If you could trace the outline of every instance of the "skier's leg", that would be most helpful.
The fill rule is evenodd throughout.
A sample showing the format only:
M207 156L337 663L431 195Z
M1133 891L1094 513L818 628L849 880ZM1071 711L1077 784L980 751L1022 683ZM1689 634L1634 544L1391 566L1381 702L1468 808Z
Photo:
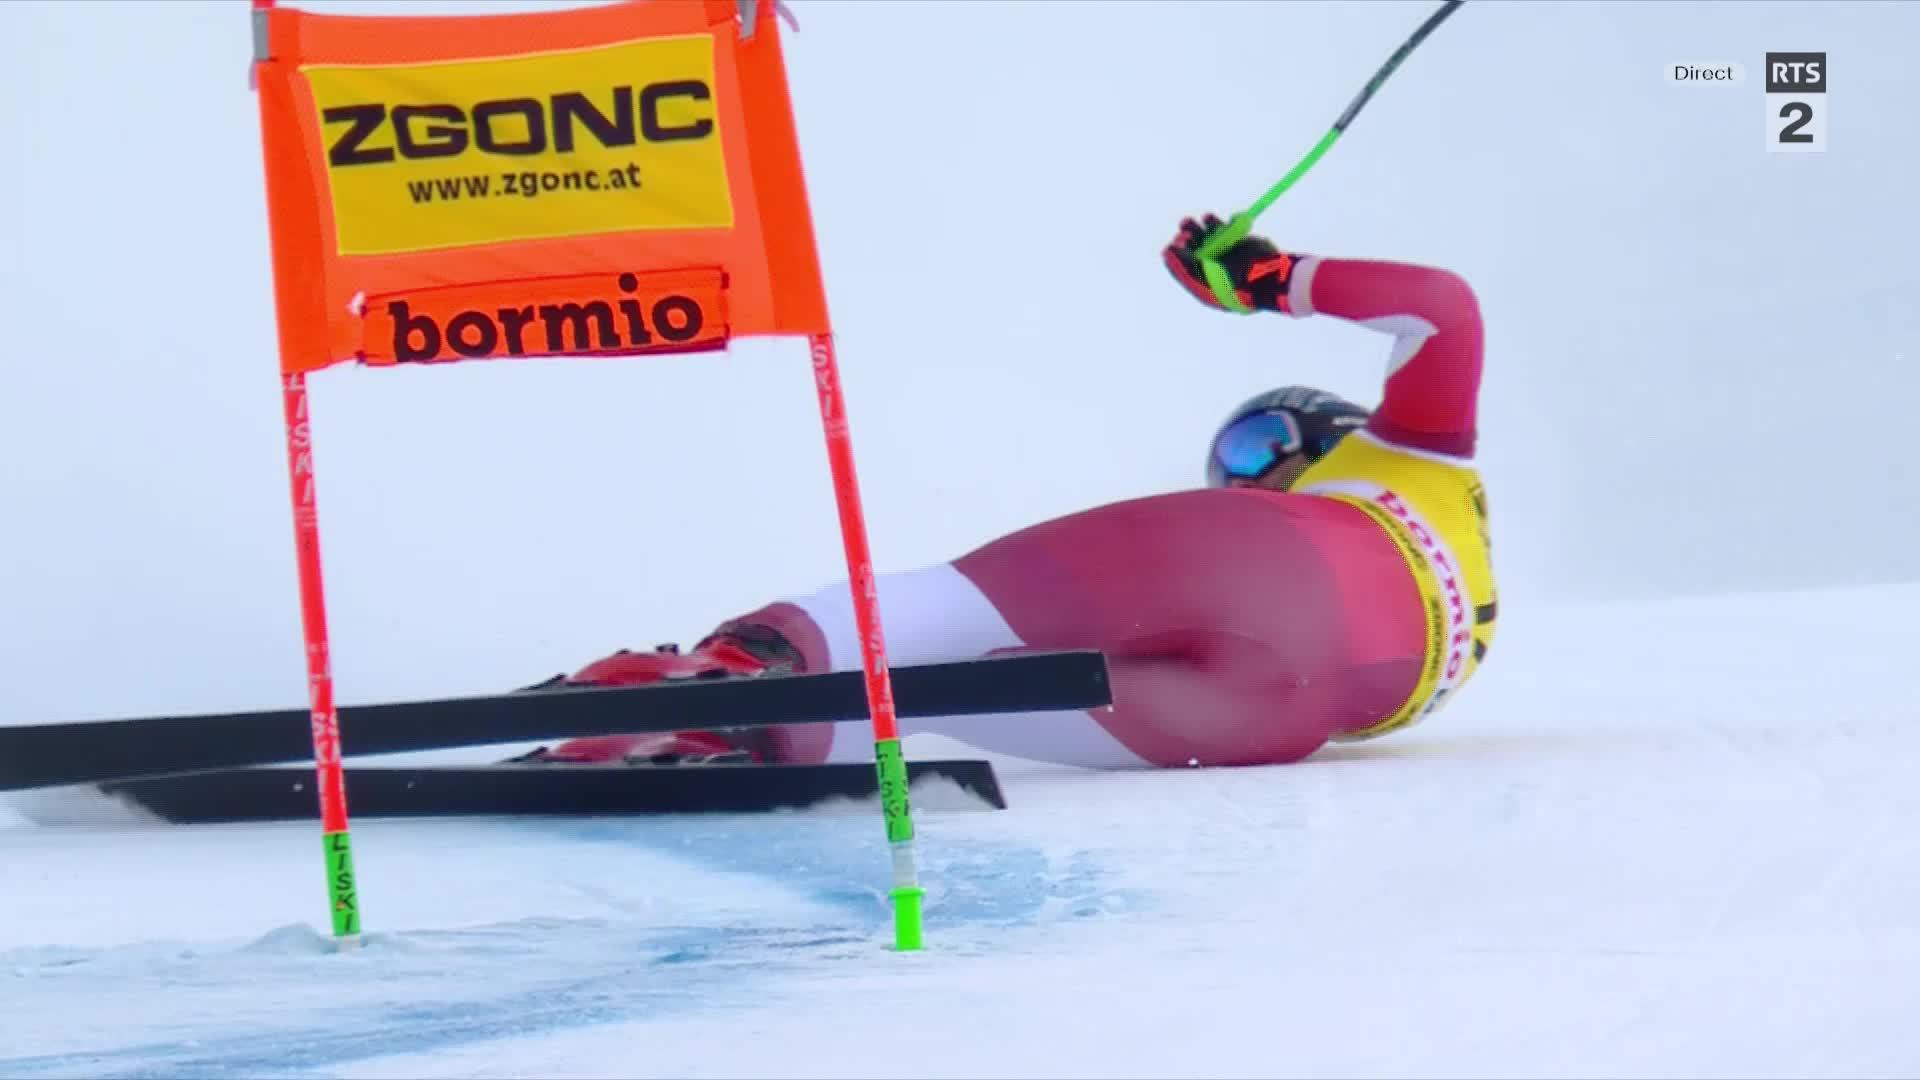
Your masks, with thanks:
M1132 500L1056 519L995 541L950 565L881 578L878 598L893 663L956 660L1011 649L1099 649L1109 656L1115 707L1097 712L918 720L903 729L946 733L983 749L1031 759L1097 767L1285 762L1305 757L1339 730L1360 726L1396 706L1410 692L1426 647L1421 604L1396 550L1360 512L1331 501L1236 491L1199 491ZM861 664L850 593L844 584L761 610L737 621L772 627L802 652L808 670L850 670ZM780 732L794 760L866 760L872 752L865 723L787 727Z
M843 582L724 622L686 655L620 652L595 662L571 677L575 681L609 685L637 685L704 674L750 675L772 670L812 673L859 670L863 661L850 588ZM890 663L903 666L970 659L1024 647L988 596L948 563L908 572L879 576L876 585ZM835 724L790 724L750 729L751 735L699 732L651 736L620 735L569 740L546 755L553 760L602 761L637 755L711 755L737 745L753 747L755 755L797 764L872 761L873 745L871 723L863 719ZM1144 764L1086 712L902 719L902 733L946 733L978 748L1037 760L1097 767L1138 766Z
M1115 706L1097 716L1104 728L1139 757L1160 766L1282 763L1306 757L1335 734L1392 712L1413 689L1426 651L1424 605L1396 546L1361 511L1337 501L1247 489L1189 491L1116 503L1025 529L958 560L957 567L980 586L1019 637L1034 649L1096 647L1108 654Z
M918 570L877 576L878 602L890 664L905 666L976 658L1025 646L981 589L948 563ZM902 719L903 733L944 733L979 749L1050 762L1101 767L1139 766L1144 763L1085 712ZM850 587L842 583L766 607L734 622L773 628L799 651L806 671L847 671L863 665ZM871 724L863 720L831 725L795 725L780 730L787 760L848 762L872 760Z

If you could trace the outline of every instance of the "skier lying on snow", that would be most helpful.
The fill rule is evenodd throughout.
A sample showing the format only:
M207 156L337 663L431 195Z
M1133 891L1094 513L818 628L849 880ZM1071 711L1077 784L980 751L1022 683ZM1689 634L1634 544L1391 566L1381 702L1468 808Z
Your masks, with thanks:
M1331 315L1393 335L1383 402L1372 414L1330 394L1293 386L1244 403L1217 432L1207 460L1208 488L1114 503L1026 528L944 565L879 577L879 597L891 663L915 664L981 657L1005 650L1098 649L1109 657L1113 706L1098 712L903 722L903 734L937 731L992 753L1087 767L1273 764L1299 761L1331 740L1369 739L1415 723L1434 711L1475 673L1493 637L1496 608L1483 487L1471 465L1484 336L1470 287L1450 272L1410 265L1282 253L1259 237L1247 237L1220 258L1243 304L1296 317ZM820 672L861 668L850 590L842 583L729 620L687 653L622 651L544 685L638 685L706 673ZM534 759L588 762L725 757L796 763L872 760L871 727L863 721L720 731L583 738L535 753ZM1193 253L1222 222L1185 220L1163 256L1174 277L1202 302L1219 308Z

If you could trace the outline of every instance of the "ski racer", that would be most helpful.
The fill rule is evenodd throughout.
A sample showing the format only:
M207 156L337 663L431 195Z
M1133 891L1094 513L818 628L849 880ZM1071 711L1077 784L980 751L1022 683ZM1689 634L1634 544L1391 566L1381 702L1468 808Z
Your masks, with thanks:
M1099 649L1109 660L1113 706L1083 713L902 720L902 734L936 731L986 751L1039 761L1098 768L1252 765L1297 762L1330 741L1376 738L1420 721L1448 701L1479 668L1494 635L1497 607L1483 486L1472 464L1484 338L1477 302L1467 283L1451 272L1413 265L1283 252L1251 235L1219 257L1242 303L1260 312L1339 318L1389 335L1392 341L1383 398L1372 412L1321 391L1295 386L1256 396L1229 415L1210 445L1205 488L1117 502L1031 526L943 564L878 578L881 619L893 665L945 662L1021 650ZM543 685L641 685L669 678L858 670L862 664L849 586L844 582L727 620L689 651L618 652ZM787 763L872 761L872 728L864 721L577 739L534 752L532 760L567 762L742 760ZM1162 253L1167 270L1201 303L1223 310L1202 275L1194 252L1223 222L1186 219Z

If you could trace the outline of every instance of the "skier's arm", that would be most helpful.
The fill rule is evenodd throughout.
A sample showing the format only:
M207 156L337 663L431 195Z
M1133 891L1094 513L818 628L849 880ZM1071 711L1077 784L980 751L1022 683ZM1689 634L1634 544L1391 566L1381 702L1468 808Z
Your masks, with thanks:
M1290 312L1298 317L1322 313L1393 335L1383 398L1367 427L1376 435L1398 445L1461 457L1471 457L1475 445L1477 402L1483 363L1483 331L1477 300L1465 280L1450 271L1400 263L1305 256L1294 267L1290 290Z
M1280 252L1263 238L1248 236L1222 253L1220 260L1243 305L1302 317L1313 314L1332 315L1394 336L1382 402L1369 423L1369 430L1384 440L1410 448L1463 457L1472 455L1476 436L1477 399L1482 370L1483 332L1477 301L1465 281L1449 271L1394 262L1342 259ZM1193 254L1221 222L1211 215L1201 222L1186 221L1163 255L1170 271L1201 303L1220 307Z

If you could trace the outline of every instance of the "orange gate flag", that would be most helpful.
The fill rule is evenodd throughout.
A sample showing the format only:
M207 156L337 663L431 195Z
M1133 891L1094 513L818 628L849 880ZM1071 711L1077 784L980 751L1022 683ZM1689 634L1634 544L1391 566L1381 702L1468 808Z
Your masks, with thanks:
M733 0L627 0L611 5L554 12L467 16L351 17L275 8L256 11L256 53L282 371L300 374L350 360L377 365L526 356L592 356L723 348L733 336L822 334L830 331L773 3L742 5Z

